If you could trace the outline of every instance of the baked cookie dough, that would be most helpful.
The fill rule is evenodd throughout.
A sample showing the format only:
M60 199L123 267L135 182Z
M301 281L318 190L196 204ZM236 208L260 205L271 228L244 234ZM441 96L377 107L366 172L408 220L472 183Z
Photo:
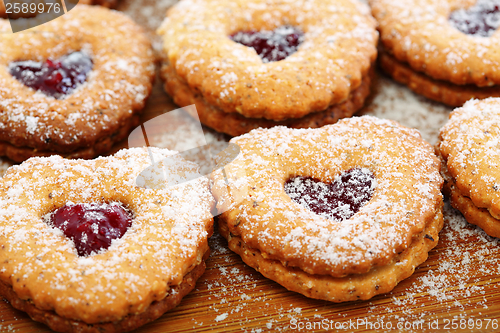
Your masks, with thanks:
M170 155L170 163L164 165L167 175L180 181L197 171L198 166L174 155L173 151L150 148L150 152L144 148L135 148L121 151L114 155L93 160L69 160L56 156L29 159L20 165L11 167L0 181L0 258L2 265L0 272L0 293L16 308L27 312L34 320L39 321L60 332L119 332L132 330L157 318L180 302L183 296L193 289L198 278L204 271L209 249L207 239L212 234L213 222L211 210L214 205L207 178L203 177L163 189L147 189L136 186L136 177L151 164L150 154L158 161ZM121 238L114 237L108 248L97 249L86 254L80 253L81 238L84 244L94 244L95 237L101 239L102 231L106 226L102 213L87 210L81 219L90 217L91 223L85 236L77 234L71 239L64 227L56 227L58 211L82 206L87 209L93 205L119 206L130 213L131 223ZM73 221L69 217L63 226ZM98 229L99 235L91 238Z
M366 96L366 88L370 83L370 72L377 53L376 46L378 39L374 21L367 6L356 1L315 1L213 0L183 0L172 8L158 31L162 37L164 45L161 75L165 82L165 88L177 104L195 103L200 113L200 118L203 123L220 131L233 135L241 134L260 126L268 127L295 121L298 127L306 126L313 122L304 118L311 115L331 113L321 123L335 122L338 118L350 116L360 108ZM267 54L272 54L270 48L278 53L277 61L267 59ZM333 108L344 108L337 116L330 116ZM345 104L352 105L347 113Z
M398 0L369 0L373 15L378 21L382 47L380 62L382 68L397 81L404 84L417 93L434 100L453 106L461 106L467 99L500 96L500 54L497 49L500 42L500 32L497 28L500 23L500 2L493 0L440 0L436 1Z
M471 100L462 107L457 109L450 114L450 119L440 132L440 139L436 150L442 161L442 173L445 180L445 191L450 197L452 206L459 210L465 217L469 223L479 226L490 236L500 237L500 157L498 149L500 134L500 98L490 98L481 101Z
M140 114L150 93L154 76L154 56L149 40L141 28L125 15L100 7L80 5L57 19L22 33L12 34L2 34L0 41L0 113L0 154L18 162L33 156L45 156L53 154L77 158L91 158L108 151L114 143L123 139L138 123ZM9 30L8 21L0 19L0 32Z
M254 130L247 134L231 139L241 150L240 155L222 170L212 174L213 185L212 189L220 212L219 225L221 234L228 239L229 248L238 253L246 263L267 277L292 290L313 298L339 302L370 298L393 289L397 283L411 275L416 267L426 260L428 252L437 244L439 232L443 225L441 189L443 182L439 172L439 162L429 144L422 140L418 131L401 126L397 122L370 117L342 119L337 124L325 126L319 129L292 129L281 127ZM334 205L324 198L337 197ZM325 199L328 203L323 211L314 209L325 204Z

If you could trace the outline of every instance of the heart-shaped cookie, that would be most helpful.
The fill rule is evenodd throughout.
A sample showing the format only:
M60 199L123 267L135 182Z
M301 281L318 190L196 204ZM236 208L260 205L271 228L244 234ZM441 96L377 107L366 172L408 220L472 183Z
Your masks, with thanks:
M205 269L204 259L208 254L208 238L212 232L213 218L211 214L213 199L209 189L208 178L200 177L178 185L154 189L144 189L135 185L135 179L151 162L150 158L162 160L172 156L164 169L168 176L181 179L196 172L198 166L181 158L175 151L153 148L134 148L121 151L114 155L93 160L69 160L56 156L45 158L33 158L9 169L0 181L0 281L0 293L15 307L28 313L33 319L45 323L57 332L118 332L131 330L157 318L166 311L176 306L194 286L197 279ZM110 247L97 249L92 246L103 244Z

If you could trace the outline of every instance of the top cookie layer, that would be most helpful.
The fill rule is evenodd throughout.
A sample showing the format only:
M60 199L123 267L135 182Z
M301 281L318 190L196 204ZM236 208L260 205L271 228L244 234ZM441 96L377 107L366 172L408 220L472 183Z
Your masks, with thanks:
M482 101L471 100L450 114L450 119L440 132L440 141L438 148L446 163L447 168L461 194L470 198L476 207L488 209L493 217L500 219L500 98L490 98Z
M0 181L0 280L14 289L19 298L31 301L38 309L56 312L59 316L91 324L103 322L117 321L129 314L141 314L152 302L160 300L169 294L170 288L182 282L184 275L200 263L204 254L208 249L207 237L213 221L210 211L213 205L213 198L208 187L208 180L204 177L164 189L146 189L135 186L136 177L152 163L147 150L142 148L119 151L116 155L88 161L80 160L67 160L57 156L30 159L18 166L11 167ZM79 257L72 241L61 232L44 222L44 216L70 202L75 203L110 202L120 202L132 212L134 216L131 226L122 238L114 240L108 249L86 257ZM171 157L171 163L165 166L168 178L182 179L197 171L197 166L178 157ZM158 161L175 153L167 150L152 149L153 158Z
M183 0L170 10L159 31L163 37L165 58L169 66L173 66L180 77L196 92L201 94L207 102L226 112L237 112L247 117L279 120L301 117L310 113L324 110L331 105L345 101L351 92L359 86L375 58L378 35L375 29L375 22L369 13L368 7L356 0L299 0L270 1L260 0ZM229 39L230 35L238 31L259 30L272 30L285 24L299 27L305 34L305 40L299 47L298 51L281 61L264 64L253 48L246 47Z
M423 72L435 79L450 81L455 84L474 84L478 86L488 86L500 84L500 33L499 29L491 37L483 37L466 35L455 28L447 21L450 15L455 9L468 8L477 2L473 0L370 0L373 15L378 20L382 43L398 60L408 62L414 70Z
M418 131L400 126L396 122L369 117L342 120L334 125L325 126L319 129L289 129L282 126L267 130L256 130L230 140L241 147L241 154L224 168L228 183L221 172L213 173L214 185L212 189L218 201L218 209L226 212L221 216L227 221L229 232L242 238L247 245L261 251L265 257L282 261L285 266L296 266L308 273L338 276L369 271L372 267L386 264L409 246L413 237L419 234L434 217L442 199L441 193L442 179L439 173L439 164L431 146L422 140ZM316 214L293 201L284 191L284 184L288 179L298 176L311 177L330 184L340 173L353 168L368 168L374 175L376 185L371 199L351 218L342 222L333 221Z

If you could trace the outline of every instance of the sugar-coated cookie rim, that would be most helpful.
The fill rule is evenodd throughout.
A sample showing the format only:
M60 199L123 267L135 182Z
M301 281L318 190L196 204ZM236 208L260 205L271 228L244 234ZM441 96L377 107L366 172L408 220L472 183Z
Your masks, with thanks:
M131 118L130 118L118 128L116 132L110 133L110 137L106 137L101 140L96 141L92 147L84 148L75 150L68 153L57 153L53 151L42 151L27 147L18 147L8 143L0 141L0 156L5 156L15 162L21 162L26 160L31 157L47 157L56 154L66 158L79 159L90 159L109 152L112 149L113 145L125 139L129 134L131 129L135 128L140 123L140 119L138 115L135 115Z
M484 99L490 97L500 97L500 86L486 87L481 88L474 85L456 85L445 81L435 80L424 74L411 69L407 64L400 62L386 52L379 52L379 56L378 60L381 68L395 80L407 86L414 92L432 100L446 104L450 106L461 106L469 100L474 98L479 99Z
M202 95L207 102L227 113L237 113L250 118L264 118L277 121L292 118L300 118L310 113L324 110L332 105L344 102L352 91L360 85L361 78L366 75L376 56L377 34L374 21L367 6L355 0L328 1L314 0L303 4L289 1L233 0L184 0L173 7L158 32L164 39L164 61L175 68L178 75L195 91ZM296 53L281 61L264 64L254 50L232 41L227 37L238 30L258 29L273 30L277 24L293 24L305 31L305 40ZM306 17L303 22L296 22L298 17L306 11L312 11L318 8L323 9L314 18ZM271 13L279 16L280 23L264 19ZM266 94L272 94L270 103L259 100ZM249 23L247 15L256 15ZM200 41L207 41L206 46L200 46ZM332 16L336 18L335 22L327 20ZM340 19L345 20L344 24L338 24ZM324 68L329 61L332 67Z
M463 107L455 109L450 115L450 120L440 129L440 140L437 145L437 150L445 164L447 171L461 195L470 199L476 207L486 209L495 218L500 218L500 196L489 179L498 179L494 173L495 168L481 157L489 150L498 149L493 147L486 147L488 142L495 138L488 132L488 138L483 131L487 131L488 123L492 120L500 121L500 98L490 98L482 100L469 100ZM476 138L480 133L484 134L481 138Z
M286 126L292 128L317 128L325 125L334 123L343 118L351 117L362 108L366 99L371 91L371 84L375 76L373 66L368 75L362 78L361 85L353 91L345 102L331 106L326 110L309 114L302 118L296 119L291 119L278 122L261 118L247 118L237 113L226 113L212 105L208 104L202 96L192 91L186 83L182 81L172 68L164 63L160 73L164 81L164 88L173 98L175 104L182 106L196 104L197 115L203 124L220 132L233 136L241 135L258 128L270 128L276 126Z
M424 73L434 79L448 81L457 85L474 84L481 87L500 84L500 58L498 50L500 39L500 28L490 37L476 37L467 35L457 30L448 23L448 17L453 10L461 8L460 3L467 4L475 3L475 1L449 0L426 1L414 0L369 0L373 16L378 20L381 42L398 60L409 64L413 70ZM460 53L466 55L460 58ZM482 61L487 58L488 63Z
M129 315L119 321L94 324L88 324L81 321L77 321L64 318L58 315L54 311L40 310L30 302L18 298L12 288L0 281L0 294L7 299L12 306L18 310L24 311L34 320L42 323L48 326L53 330L57 332L100 333L114 333L127 332L135 329L157 319L166 312L176 307L182 300L185 296L195 288L196 282L206 269L205 261L202 261L185 275L182 282L177 285L171 287L171 291L164 299L151 303L142 314ZM204 257L208 257L209 250Z
M0 210L3 219L0 228L1 257L8 255L9 261L3 263L0 280L12 289L21 300L28 300L39 310L53 311L62 318L93 324L119 321L131 314L142 314L152 302L160 301L170 293L170 288L181 283L183 277L203 260L203 256L209 250L207 240L213 229L213 218L210 212L213 202L206 177L163 190L139 189L135 184L135 177L150 164L150 157L146 149L135 148L121 151L115 155L89 161L81 160L68 160L55 156L48 158L33 158L8 170L0 182L0 193L3 201L12 187L19 183L11 184L13 179L21 179L42 172L41 177L47 179L66 172L70 173L68 180L54 183L53 188L38 188L32 204L27 205L18 198L15 211L10 213L4 207ZM69 201L80 202L97 202L120 201L134 213L134 222L125 235L105 251L84 258L79 257L71 241L42 221L42 216ZM196 165L174 156L175 161L182 164L171 167L178 172L191 172L197 169ZM21 230L32 236L16 240L15 245L5 234ZM82 270L89 273L70 277L77 279L70 284L60 281L59 273L64 276ZM173 155L172 151L151 148L156 159ZM163 249L168 247L168 257L158 257L160 242ZM13 230L6 218L11 217L19 220ZM187 205L200 205L195 209L175 212ZM81 188L70 192L65 188L80 184ZM122 275L105 278L96 273ZM114 288L112 293L104 290L107 283ZM99 195L88 197L85 193L95 192ZM192 237L191 241L180 239L185 235ZM37 257L35 261L26 253L31 253ZM114 262L111 268L107 269L109 262ZM61 291L61 283L64 283L65 289ZM128 280L134 276L140 280ZM40 207L34 204L39 199ZM46 242L53 244L47 248ZM43 278L37 279L39 272Z
M240 237L232 237L223 221L219 220L219 229L221 233L228 241L229 248L241 256L242 260L268 278L280 284L289 290L297 292L311 298L320 299L335 302L340 302L362 300L367 300L377 295L389 292L401 281L412 275L416 267L427 260L428 252L438 244L439 237L438 233L442 229L444 222L442 210L443 201L436 208L436 213L426 225L425 229L412 242L404 252L397 256L386 265L372 268L369 272L361 274L353 274L338 278L327 275L317 275L309 274L295 267L285 266L279 261L264 258L260 251L247 246Z
M151 44L143 29L124 14L97 6L79 5L71 11L55 20L18 34L5 34L0 41L0 48L4 49L0 57L0 80L7 89L0 91L0 96L3 102L0 108L4 118L0 134L0 139L17 147L29 147L39 151L51 151L66 154L79 149L90 147L96 142L115 132L128 121L130 117L140 114L151 91L154 78L154 64L155 60ZM32 59L42 61L46 59L43 54L56 59L68 53L82 50L90 55L94 64L87 81L66 97L59 100L47 96L23 85L8 73L7 66L12 61ZM43 43L43 50L30 55L20 47L19 43L35 43L35 39ZM125 42L134 36L134 47L126 47ZM8 26L7 20L0 19L0 30ZM73 38L57 42L57 38L67 37L71 33ZM79 24L86 24L89 26L82 29ZM106 21L106 27L101 26Z
M310 274L330 275L334 277L365 273L374 267L386 265L396 254L406 250L415 235L421 232L429 218L435 214L435 205L442 200L441 189L443 181L439 172L439 162L430 145L422 140L418 131L404 127L393 121L364 116L344 119L333 125L328 125L318 129L299 130L277 127L267 130L255 130L230 141L240 146L241 152L238 158L224 168L224 174L215 171L212 175L212 191L217 201L217 208L222 211L221 218L226 220L231 234L242 238L247 245L264 253L266 258L281 261L286 266L297 267ZM330 183L337 174L354 167L367 167L374 173L377 184L372 199L347 221L336 222L320 217L292 201L284 191L283 185L286 180L297 175L308 176ZM365 134L373 138L383 132L387 141L372 141L372 145L363 139ZM302 160L301 154L317 156L319 160ZM388 151L392 152L399 160L385 156ZM328 160L328 165L321 167L321 157ZM285 155L288 147L295 155ZM316 169L306 170L312 165L318 165ZM384 157L372 159L371 154ZM400 146L394 144L388 145L394 139ZM317 153L313 144L320 147ZM257 145L262 148L252 150ZM349 139L342 141L348 135Z

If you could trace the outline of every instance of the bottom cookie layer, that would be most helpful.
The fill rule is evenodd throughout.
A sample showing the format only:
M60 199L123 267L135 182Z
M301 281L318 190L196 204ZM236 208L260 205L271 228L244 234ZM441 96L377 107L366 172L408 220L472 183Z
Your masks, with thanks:
M279 261L264 258L259 250L248 247L241 238L231 235L224 220L219 219L219 229L221 233L228 241L229 248L240 255L243 261L266 277L280 284L289 290L297 292L311 298L320 299L336 302L363 300L369 299L376 295L389 292L401 281L412 275L416 267L427 260L429 251L437 245L439 238L438 234L444 224L442 211L443 205L442 200L436 209L436 213L432 221L428 222L424 231L415 238L407 250L398 255L388 265L376 267L364 274L352 274L341 278L337 278L327 275L313 275L293 267L286 267Z
M461 106L467 101L473 98L480 99L484 99L490 97L500 97L500 86L486 87L482 88L474 85L457 85L444 81L436 80L422 73L417 72L412 69L406 64L400 62L383 50L379 55L379 63L382 69L395 80L407 86L416 93L424 96L432 100L437 101L452 106Z
M373 70L371 70L369 75L363 79L361 85L351 93L350 98L346 101L340 104L334 105L324 111L313 113L301 118L284 120L285 121L275 121L262 118L248 118L236 113L227 113L207 103L201 94L192 91L190 87L181 79L179 78L174 69L166 64L162 64L161 75L165 82L164 86L167 93L172 96L175 103L180 106L185 106L195 104L197 109L200 121L205 125L214 129L219 132L225 133L234 136L242 135L256 128L269 128L281 125L293 128L316 128L321 127L327 124L332 124L343 118L352 117L364 104L365 100L370 93L373 74Z
M500 221L492 216L487 209L476 207L470 198L462 195L457 188L452 182L448 181L444 187L445 192L449 196L452 207L460 211L467 221L469 223L477 226L484 230L489 236L500 238Z
M204 260L208 257L209 251L207 251L202 262L192 269L189 273L185 275L183 281L178 285L171 288L169 293L163 300L154 302L142 313L128 316L120 321L95 324L87 324L83 322L66 319L59 316L54 312L41 310L28 301L19 299L11 287L0 281L0 294L8 300L14 308L26 312L34 320L45 324L55 331L60 332L83 333L117 333L130 331L157 319L165 313L178 305L184 296L194 289L197 279L204 273L206 266Z
M450 200L452 207L460 211L468 223L478 226L491 236L500 238L500 221L492 216L486 208L480 208L474 205L473 201L468 197L463 195L456 186L453 177L449 174L446 162L438 149L436 149L436 154L439 158L441 162L441 173L445 181L443 187L443 192Z
M140 115L135 115L127 120L126 122L119 127L117 131L108 136L103 138L90 147L81 148L67 153L54 152L50 151L39 151L33 148L27 147L18 147L4 141L0 141L0 156L5 156L15 162L21 162L31 157L39 157L55 155L60 155L66 158L74 158L91 159L105 153L109 152L114 144L123 140L126 138L132 129L139 125L140 121Z

